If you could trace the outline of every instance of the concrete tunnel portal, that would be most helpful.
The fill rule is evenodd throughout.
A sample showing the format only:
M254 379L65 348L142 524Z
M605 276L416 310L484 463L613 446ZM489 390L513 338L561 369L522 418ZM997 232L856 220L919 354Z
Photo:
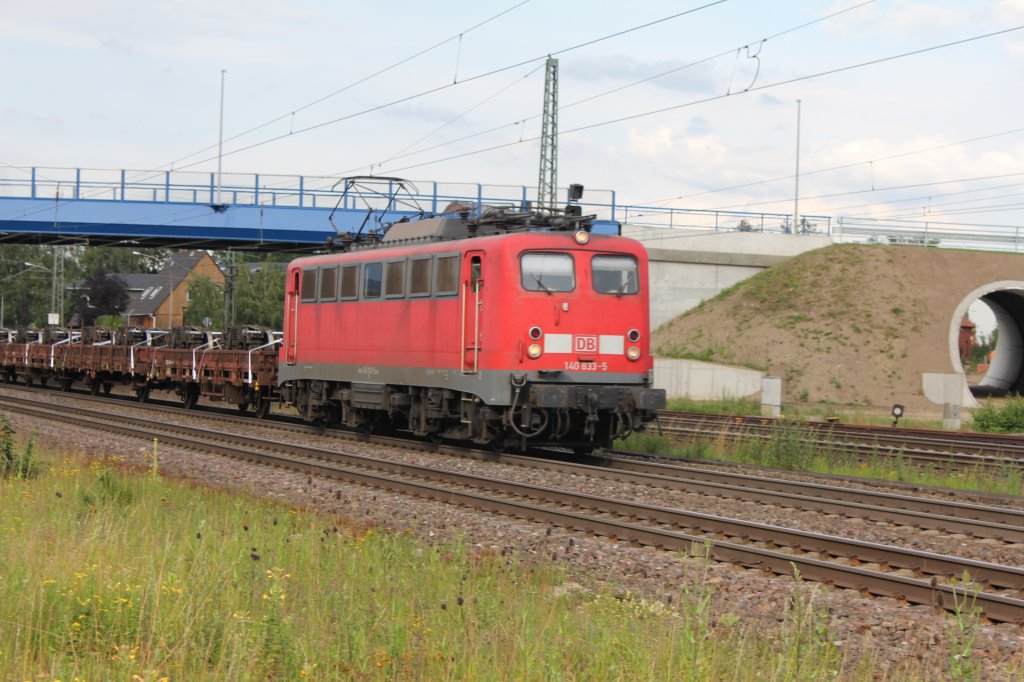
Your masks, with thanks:
M971 393L977 397L1000 395L1009 393L1024 394L1024 281L1000 281L980 287L965 297L958 307L951 323L950 338L950 351L954 369L965 375L965 369L961 361L958 344L960 323L971 304L979 300L989 307L995 317L998 337L994 355L985 374L980 381L970 386Z

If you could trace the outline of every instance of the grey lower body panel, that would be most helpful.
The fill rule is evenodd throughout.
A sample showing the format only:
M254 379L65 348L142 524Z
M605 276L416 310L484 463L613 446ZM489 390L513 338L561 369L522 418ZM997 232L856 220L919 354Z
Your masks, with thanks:
M310 380L400 386L438 387L472 394L480 397L488 405L511 405L515 394L515 384L520 385L563 387L585 385L612 385L639 389L648 388L647 373L568 372L517 372L506 370L485 370L466 375L457 369L392 367L319 363L297 363L293 365L280 364L278 380L281 385L289 381ZM520 395L519 400L524 400L526 395ZM552 396L551 401L560 400Z

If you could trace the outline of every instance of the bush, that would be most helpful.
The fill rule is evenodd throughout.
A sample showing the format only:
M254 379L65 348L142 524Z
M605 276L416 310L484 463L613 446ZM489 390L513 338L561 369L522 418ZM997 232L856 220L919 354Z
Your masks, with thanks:
M980 432L999 433L1019 433L1024 432L1024 398L1015 396L1008 398L1000 404L988 401L981 407L975 410L973 414L974 428Z

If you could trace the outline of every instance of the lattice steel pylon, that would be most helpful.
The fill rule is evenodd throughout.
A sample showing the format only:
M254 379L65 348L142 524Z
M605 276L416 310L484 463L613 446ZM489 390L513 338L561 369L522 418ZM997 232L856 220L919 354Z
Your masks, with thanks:
M545 67L545 85L542 123L540 161L537 202L537 209L544 211L554 210L557 203L557 162L558 116L558 60L548 57Z

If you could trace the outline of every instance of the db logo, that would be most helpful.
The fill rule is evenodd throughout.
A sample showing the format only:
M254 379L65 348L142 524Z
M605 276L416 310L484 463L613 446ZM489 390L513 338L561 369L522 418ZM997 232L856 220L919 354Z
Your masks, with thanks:
M578 336L580 335L574 337L574 351L578 353L596 353L598 349L598 340L597 336Z

